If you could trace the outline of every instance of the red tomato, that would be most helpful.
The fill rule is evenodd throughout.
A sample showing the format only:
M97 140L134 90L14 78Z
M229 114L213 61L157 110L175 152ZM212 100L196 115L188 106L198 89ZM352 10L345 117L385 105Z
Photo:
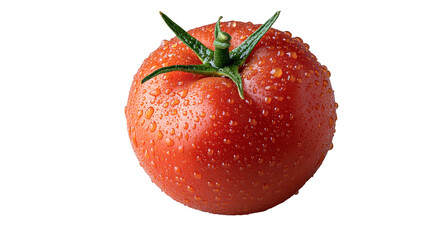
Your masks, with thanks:
M173 199L195 209L220 214L245 214L266 210L284 201L296 193L317 170L332 147L332 139L335 131L336 111L337 106L329 78L330 72L318 62L305 43L299 37L291 38L291 33L270 29L262 38L239 69L242 82L244 99L241 98L233 81L226 77L210 76L178 71L163 73L142 84L141 80L156 69L172 65L201 65L201 61L193 51L177 38L166 41L144 61L134 78L125 110L131 142L140 164L156 185ZM231 35L231 50L243 43L260 25L232 21L221 23L220 28ZM194 28L188 33L213 50L215 24Z

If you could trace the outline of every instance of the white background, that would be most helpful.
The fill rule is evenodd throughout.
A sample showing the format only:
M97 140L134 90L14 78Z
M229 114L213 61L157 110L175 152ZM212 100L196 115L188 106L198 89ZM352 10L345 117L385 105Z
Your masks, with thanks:
M262 1L258 2L220 1L50 1L0 1L0 239L289 239L429 239L428 147L429 125L428 109L429 65L428 9L424 1ZM304 40L322 64L327 65L332 73L331 79L339 105L334 147L317 173L296 195L284 203L265 212L242 216L220 216L194 210L173 201L155 186L139 165L128 140L124 110L133 76L144 59L164 40L174 36L157 13L162 10L186 30L215 22L221 14L224 21L235 20L263 23L278 10L283 11L273 28L290 31Z

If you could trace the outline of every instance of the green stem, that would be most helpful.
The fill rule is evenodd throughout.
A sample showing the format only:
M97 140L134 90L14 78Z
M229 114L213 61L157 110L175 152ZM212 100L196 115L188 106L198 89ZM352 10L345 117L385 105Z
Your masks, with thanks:
M220 21L222 17L220 17L215 27L215 39L213 43L215 47L214 56L214 65L217 67L221 68L226 66L229 65L230 61L231 61L229 51L231 37L228 33L220 31Z

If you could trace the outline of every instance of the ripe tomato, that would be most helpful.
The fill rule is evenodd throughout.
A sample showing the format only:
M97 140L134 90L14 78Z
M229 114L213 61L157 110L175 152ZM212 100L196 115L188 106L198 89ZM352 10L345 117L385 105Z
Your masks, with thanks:
M296 193L317 170L332 146L336 117L336 105L329 77L330 72L318 62L305 43L298 37L292 38L289 32L269 29L237 69L242 81L242 97L237 89L240 84L223 75L209 74L202 75L198 72L168 71L162 72L141 85L142 79L158 68L176 65L199 65L202 61L192 49L176 37L168 41L164 40L159 48L144 61L134 78L125 110L131 142L140 164L155 184L175 200L195 209L220 214L244 214L266 210L284 201ZM210 49L214 49L216 26L231 35L230 48L235 49L257 30L260 25L234 21L214 24L196 28L187 32ZM171 20L163 15L168 25Z

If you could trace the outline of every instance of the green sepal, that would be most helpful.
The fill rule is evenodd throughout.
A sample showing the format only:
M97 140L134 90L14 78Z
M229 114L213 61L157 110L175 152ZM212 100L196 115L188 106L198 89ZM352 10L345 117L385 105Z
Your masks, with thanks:
M218 35L221 30L220 29L220 20L224 17L220 16L215 26L214 36L215 38L216 39Z
M213 58L214 52L201 43L201 42L192 36L174 22L171 19L161 12L160 13L160 14L165 22L173 32L174 32L178 39L179 39L195 52L196 54L203 63L209 63L212 58Z
M228 77L236 84L240 98L244 99L244 96L243 87L241 75L239 74L238 69L239 67L235 65L230 65L223 68L221 68L218 70L224 74L221 74Z
M239 46L230 52L231 59L232 64L240 66L244 63L246 59L250 54L254 48L264 35L270 28L274 23L278 17L281 11L277 11L279 12L276 12L272 18L271 18L253 33Z
M200 65L173 65L157 69L142 79L141 83L143 83L152 78L160 74L166 73L174 71L178 71L194 73L204 75L211 76L215 75L216 76L222 76L218 69L206 64L202 64Z

